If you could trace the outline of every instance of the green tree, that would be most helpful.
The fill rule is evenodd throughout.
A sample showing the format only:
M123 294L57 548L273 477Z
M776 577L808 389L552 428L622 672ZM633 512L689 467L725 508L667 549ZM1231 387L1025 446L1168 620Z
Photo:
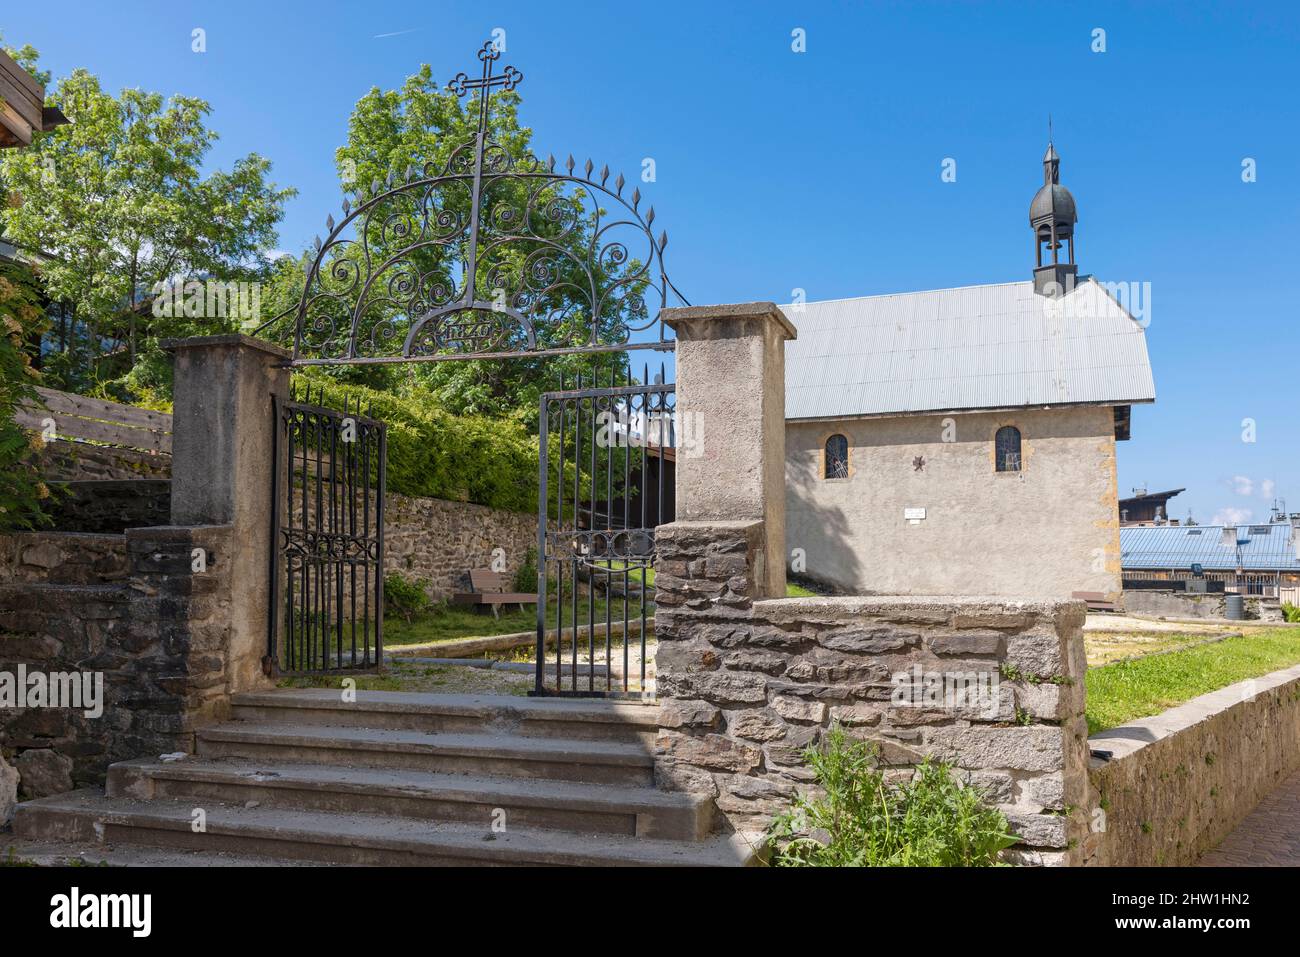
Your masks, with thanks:
M335 159L345 196L410 168L440 174L458 150L473 142L477 131L478 101L472 96L465 100L438 86L426 64L397 90L373 89L359 100L350 118L347 143L337 150ZM538 397L545 389L558 387L562 377L571 384L578 374L607 383L612 374L624 376L628 367L625 353L607 353L556 357L423 363L388 374L390 384L423 384L449 411L515 418L535 426ZM595 204L589 190L562 191L549 188L533 199L537 208L552 204L557 241L582 255L592 237L585 221ZM515 163L529 162L532 131L518 123L519 96L512 91L494 93L488 137ZM529 204L531 183L508 179L495 181L485 193L481 221L489 231L500 209L523 210ZM447 286L454 289L462 250L455 245L425 249L414 254L420 273L440 275ZM561 338L589 323L588 304L554 291L542 305L563 317L553 335ZM491 289L493 270L520 273L526 253L513 246L480 263L478 289ZM441 208L469 220L468 190L447 189L440 195ZM635 275L641 264L635 259L620 263L597 263L600 280ZM635 314L645 282L630 283L626 310ZM382 249L401 244L388 240L372 219L371 247ZM601 338L607 341L617 333L618 316L602 315ZM558 256L554 264L558 274L577 268L569 258ZM576 224L565 231L560 223Z
M38 376L31 364L28 343L40 337L46 317L40 306L40 299L27 268L0 260L0 530L32 527L42 520L41 502L50 494L31 462L32 437L14 422L15 408L36 398L34 388Z
M33 77L42 87L50 85L51 73L39 68L39 52L29 44L25 44L20 48L14 48L6 44L2 32L0 32L0 49Z
M69 303L89 331L89 344L97 377L107 379L116 373L130 392L165 386L165 365L156 342L166 336L229 331L238 322L232 317L182 315L160 319L150 312L147 303L160 284L177 279L256 280L265 272L264 253L274 244L285 201L296 192L268 181L270 162L254 152L236 161L229 171L218 170L202 176L201 167L218 134L206 125L211 106L199 98L178 95L166 100L159 94L126 88L117 98L103 90L96 76L80 69L60 82L46 100L59 107L72 123L36 137L31 147L8 152L0 162L0 178L15 197L0 222L9 239L48 258L41 274L48 297ZM103 356L114 355L116 362L100 373Z

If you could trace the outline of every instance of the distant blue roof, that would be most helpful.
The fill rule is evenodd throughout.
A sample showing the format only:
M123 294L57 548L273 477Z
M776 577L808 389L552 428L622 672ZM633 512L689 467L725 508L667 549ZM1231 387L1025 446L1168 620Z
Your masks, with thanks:
M1134 526L1120 528L1122 569L1189 569L1192 564L1199 563L1205 570L1230 571L1240 566L1245 571L1300 571L1292 527L1286 523L1237 526L1237 547L1221 544L1224 526L1212 525L1182 526Z

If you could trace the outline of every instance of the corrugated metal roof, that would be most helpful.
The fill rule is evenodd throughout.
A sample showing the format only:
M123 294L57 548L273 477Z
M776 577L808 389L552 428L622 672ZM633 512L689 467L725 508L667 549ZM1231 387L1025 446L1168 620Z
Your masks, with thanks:
M782 306L799 333L786 347L786 416L792 419L1071 404L1125 404L1154 401L1155 393L1143 327L1089 276L1068 295L1056 300L1034 293L1031 281Z
M1300 570L1292 528L1287 522L1237 527L1237 547L1221 544L1223 526L1134 526L1120 528L1122 569L1187 569L1198 562L1207 570L1236 570L1240 551L1240 567L1246 571Z

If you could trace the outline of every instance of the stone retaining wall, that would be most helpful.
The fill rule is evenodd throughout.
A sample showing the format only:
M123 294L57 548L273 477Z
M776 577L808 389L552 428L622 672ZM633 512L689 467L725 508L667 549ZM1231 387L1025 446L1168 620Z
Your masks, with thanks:
M125 534L100 534L65 532L34 531L30 532L0 533L0 583L18 582L85 585L110 583L124 579L130 571Z
M513 576L526 559L530 548L536 548L537 520L535 513L518 513L469 503L407 496L389 492L387 496L385 520L385 570L419 580L433 600L449 598L453 593L469 590L468 569L491 567L494 549L503 548L507 575Z
M172 455L162 452L149 452L59 439L49 442L33 455L32 460L46 478L52 481L159 479L170 479Z
M1093 735L1090 778L1093 791L1090 827L1084 843L1086 864L1112 866L1187 866L1218 844L1272 790L1300 766L1300 665L1207 694L1156 716Z
M232 536L229 526L135 528L124 535L126 566L121 580L110 584L54 584L15 580L0 584L0 682L7 678L11 690L19 673L49 675L56 673L103 675L103 710L100 716L87 715L84 709L10 706L31 701L0 702L0 755L19 772L23 797L37 797L101 781L110 762L194 748L194 729L228 713L227 662L230 652ZM206 550L206 571L193 572L193 548ZM101 557L117 560L121 553L100 543ZM51 566L56 569L76 567L71 560Z
M167 480L147 479L99 480L69 482L47 505L55 530L98 533L119 533L133 527L154 527L167 524L170 516L171 483Z
M757 599L763 556L763 522L682 522L658 528L656 635L661 728L656 747L656 773L661 787L713 794L729 829L760 830L810 778L800 753L834 724L878 743L884 763L908 767L930 754L950 760L1002 810L1023 842L1010 856L1021 863L1077 864L1087 787L1084 707L1083 603L993 599L904 597ZM922 691L933 678L976 676L988 693L974 702L927 701Z
M1125 612L1132 614L1191 618L1226 619L1226 601L1224 593L1209 593L1203 594L1172 591L1140 589L1130 589L1123 593L1123 608ZM1284 621L1278 599L1267 599L1256 596L1246 596L1244 603L1246 618L1270 621Z

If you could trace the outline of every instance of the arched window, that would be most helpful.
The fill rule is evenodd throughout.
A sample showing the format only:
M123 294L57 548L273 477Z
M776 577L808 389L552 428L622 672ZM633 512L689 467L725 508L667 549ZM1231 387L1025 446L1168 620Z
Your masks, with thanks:
M996 472L1017 472L1021 470L1021 432L1016 428L1009 425L998 429L995 439L995 450Z
M834 434L827 438L824 449L824 479L843 479L849 477L848 449L848 439L841 434Z

